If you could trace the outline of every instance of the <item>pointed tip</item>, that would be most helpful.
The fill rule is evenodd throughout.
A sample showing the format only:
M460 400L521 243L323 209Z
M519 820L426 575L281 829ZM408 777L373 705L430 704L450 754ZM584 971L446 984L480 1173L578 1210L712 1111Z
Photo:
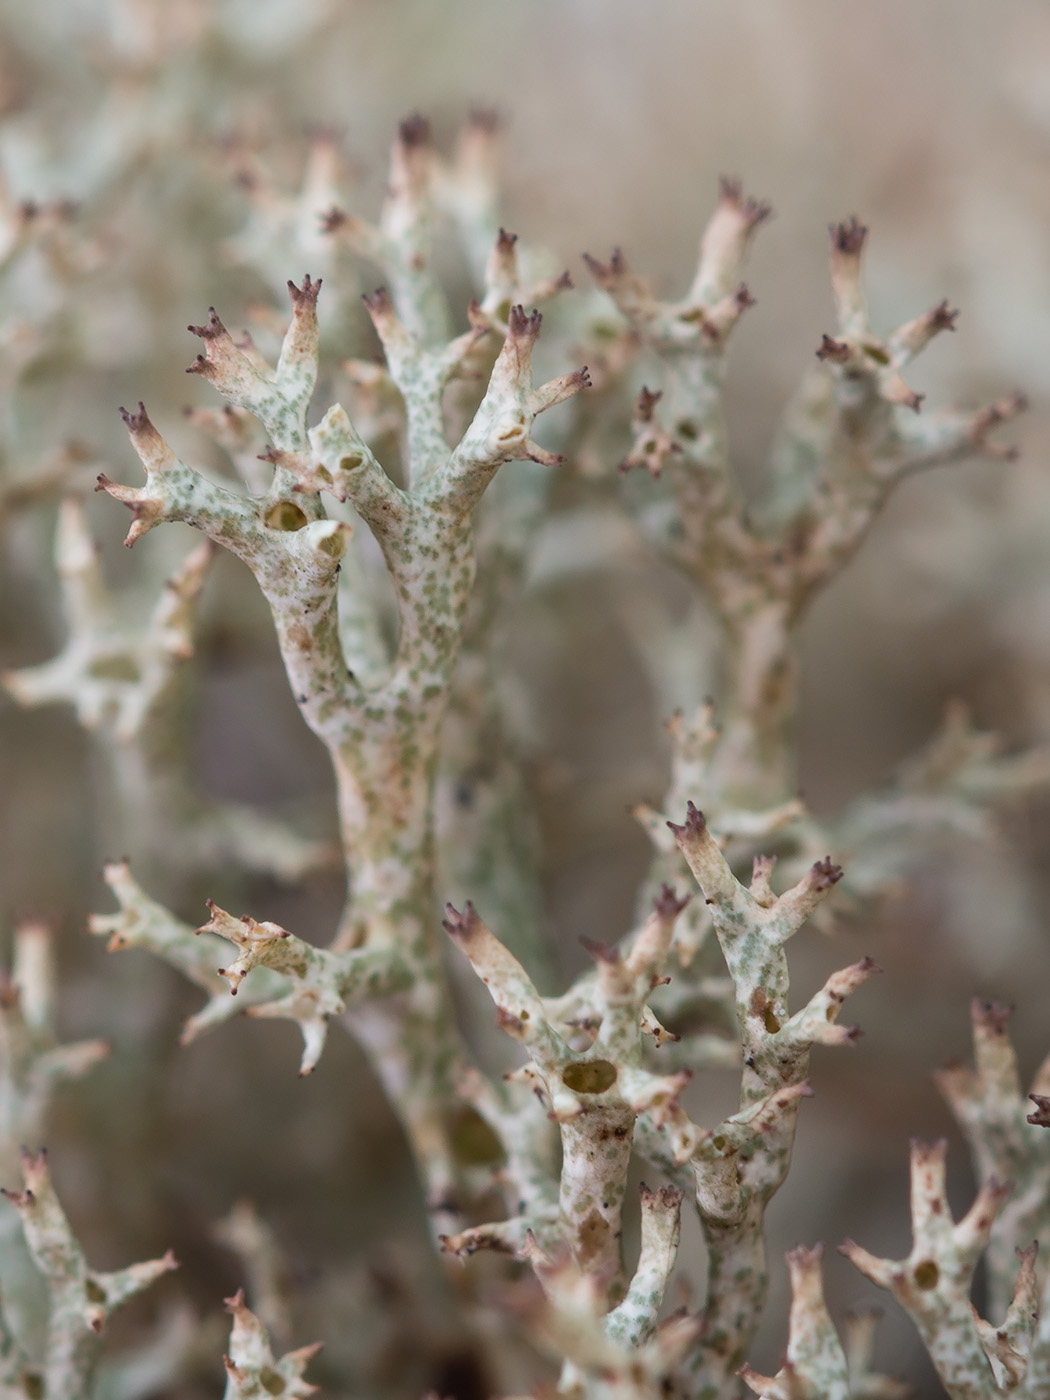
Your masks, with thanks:
M846 220L829 226L829 235L833 251L857 257L863 249L869 231L867 227L860 223L856 215L852 215Z
M685 833L700 834L707 829L704 814L690 799L687 803L686 816L684 824L680 825L668 820L666 824L678 839Z
M398 132L398 139L401 145L408 149L423 147L429 145L431 140L431 129L429 120L420 113L416 112L410 115L399 123Z

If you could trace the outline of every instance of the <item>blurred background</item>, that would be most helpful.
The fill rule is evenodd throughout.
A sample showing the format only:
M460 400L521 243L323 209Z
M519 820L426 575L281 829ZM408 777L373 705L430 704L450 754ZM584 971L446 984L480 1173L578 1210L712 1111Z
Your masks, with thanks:
M205 451L180 411L209 393L182 373L198 346L182 329L214 303L231 326L250 320L301 267L309 235L260 216L259 169L278 191L298 189L311 133L330 131L354 212L375 214L396 122L419 110L447 145L472 107L494 107L503 116L506 223L528 243L545 245L583 287L582 251L605 257L615 244L667 295L687 286L720 173L738 175L776 210L749 260L748 283L758 302L734 338L728 402L736 457L744 481L757 481L777 418L833 317L826 272L826 225L856 212L871 228L866 276L874 322L885 331L945 297L961 310L956 334L934 344L912 378L931 403L981 403L1021 389L1032 407L1006 435L1022 449L1017 462L977 461L909 481L895 496L855 562L814 608L805 638L802 789L822 816L883 779L935 731L946 701L960 696L1009 749L1050 739L1050 316L1050 11L1038 0L794 0L654 0L642 7L624 0L178 0L0 2L0 160L9 223L25 200L55 211L56 228L11 262L4 280L2 470L15 483L63 449L120 481L140 480L115 407L144 398L157 425L192 462ZM60 1099L49 1138L59 1189L92 1259L109 1268L173 1245L185 1268L171 1284L207 1314L239 1283L236 1259L210 1240L210 1224L248 1194L286 1249L303 1302L304 1342L324 1335L331 1374L349 1368L357 1333L391 1328L405 1278L426 1258L424 1221L396 1126L348 1038L334 1034L317 1073L300 1083L294 1027L235 1022L181 1051L176 1036L199 994L138 952L112 958L81 934L88 912L111 908L99 865L130 848L96 752L67 707L21 711L5 699L0 706L0 903L6 923L41 914L58 928L63 1036L103 1035L115 1044L110 1061ZM800 997L833 968L870 951L884 969L850 1010L867 1035L849 1052L817 1054L791 1177L770 1211L775 1287L755 1366L774 1368L786 1336L785 1247L847 1236L889 1255L907 1252L907 1137L949 1135L956 1208L972 1191L965 1151L928 1076L948 1055L969 1055L968 1000L975 993L1017 1004L1013 1025L1025 1075L1046 1055L1048 796L1005 811L996 837L944 843L888 907L828 938L806 931L794 955ZM649 685L613 566L555 533L515 621L543 843L544 892L553 953L567 976L579 967L578 934L612 940L629 927L649 848L627 807L665 785L664 699ZM265 608L243 570L221 558L207 585L187 751L201 786L330 834L333 825L327 764L287 694ZM51 549L55 500L24 506L4 496L0 636L5 668L43 662L64 642ZM207 896L325 941L341 896L334 873L297 887L223 868L185 878L158 861L138 878L193 925ZM127 517L105 499L89 506L107 576L141 614L190 539L182 527L156 533L130 557L119 546ZM439 1301L415 1319L427 1386L463 1393ZM907 1322L887 1318L882 1364L931 1387ZM828 1299L836 1312L869 1298L868 1285L830 1253ZM359 351L354 284L328 337L333 358ZM714 1121L733 1097L733 1076L711 1075L693 1111ZM651 595L679 607L674 582L658 578ZM682 1271L696 1266L700 1243L688 1231Z

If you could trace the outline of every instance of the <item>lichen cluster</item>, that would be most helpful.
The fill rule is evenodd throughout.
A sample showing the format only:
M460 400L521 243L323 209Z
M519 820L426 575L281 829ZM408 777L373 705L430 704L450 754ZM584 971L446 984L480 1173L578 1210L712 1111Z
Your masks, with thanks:
M499 225L493 118L479 114L445 161L420 117L403 123L394 145L386 197L375 224L335 203L331 136L319 136L302 192L277 191L252 156L253 216L233 252L261 268L308 250L325 263L324 279L287 267L291 311L275 365L210 309L190 371L217 390L223 406L188 417L229 459L223 480L180 459L142 406L121 413L146 484L98 475L98 489L131 510L128 546L173 521L203 534L144 619L125 618L104 580L79 499L61 505L56 548L68 637L55 659L5 676L18 704L68 703L94 737L129 814L177 873L235 862L297 881L336 859L329 843L192 790L181 756L181 688L202 589L217 548L246 564L269 608L292 697L331 761L347 893L343 915L325 943L214 904L196 930L151 896L126 860L105 868L116 908L91 919L111 949L148 948L207 995L183 1031L187 1041L239 1013L295 1021L302 1035L301 1075L317 1066L333 1023L354 1037L402 1126L463 1327L499 1394L527 1377L580 1400L666 1396L891 1397L899 1388L874 1368L872 1324L857 1318L840 1340L824 1306L819 1246L790 1253L793 1299L787 1357L775 1377L751 1369L752 1345L768 1299L765 1211L788 1171L816 1046L848 1046L857 1033L837 1019L846 999L878 969L870 956L834 972L810 998L792 1003L786 943L804 924L863 914L920 860L928 836L974 822L1001 799L1048 776L1044 750L1004 757L954 709L940 735L881 790L820 821L797 795L799 632L810 603L856 553L894 485L913 472L973 455L1009 456L991 433L1022 406L1015 397L978 411L928 410L903 371L957 316L943 301L886 336L873 328L860 282L866 230L853 218L830 229L831 279L837 316L779 429L762 490L746 497L735 470L724 405L728 341L755 301L739 277L750 244L771 211L725 180L701 242L696 277L680 301L659 300L618 250L605 262L589 256L587 291ZM558 996L548 993L529 797L514 760L513 700L501 668L510 616L557 480L598 491L710 608L724 639L721 688L670 720L671 770L664 800L636 807L654 848L632 932L586 943L592 965ZM1010 1392L1037 1400L1050 1384L1050 1314L1032 1245L1050 1216L1045 1102L1028 1116L1000 1009L975 1005L976 1070L945 1069L938 1080L971 1145L981 1191L957 1225L946 1202L943 1146L912 1149L912 1253L895 1263L848 1243L846 1255L909 1312L952 1400ZM0 1163L24 1142L24 1191L9 1190L0 1241L3 1394L77 1400L95 1385L98 1337L113 1308L175 1263L171 1256L111 1273L90 1269L52 1189L40 1147L53 1083L88 1070L105 1047L59 1044L53 1026L44 934L25 928L1 1000ZM311 1346L274 1354L288 1339L270 1236L243 1210L223 1227L248 1272L249 1294L232 1297L226 1396L307 1395ZM344 315L364 271L383 284L363 299L383 359L352 358L344 375L348 405L315 406L327 301ZM672 1285L683 1209L696 1212L707 1250L707 1279L699 1299L676 1309ZM124 1372L123 1400L177 1384L194 1346L164 1333L153 1345L163 1364ZM501 1076L456 963L462 956L487 990L499 1030L521 1049ZM739 1066L739 1107L715 1123L689 1087L697 1069ZM451 230L477 285L469 304L451 302L438 275L437 235ZM989 1323L969 1306L979 1258L987 1257ZM623 1223L640 1195L640 1247L626 1249ZM48 1291L42 1297L20 1249L16 1220ZM10 215L12 249L33 222ZM634 1190L633 1163L654 1183ZM554 377L533 373L544 352Z

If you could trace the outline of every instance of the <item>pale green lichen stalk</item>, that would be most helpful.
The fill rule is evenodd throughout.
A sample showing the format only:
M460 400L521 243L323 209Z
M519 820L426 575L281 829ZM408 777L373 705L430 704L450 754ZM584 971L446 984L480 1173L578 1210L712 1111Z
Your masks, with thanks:
M872 1281L892 1292L914 1321L951 1400L984 1400L1007 1390L1020 1396L1030 1393L1020 1383L1028 1372L1031 1382L1047 1367L1047 1339L1035 1329L1038 1318L1034 1245L1021 1254L1012 1300L1001 1324L989 1325L969 1306L970 1292L977 1262L985 1249L994 1221L1011 1193L1011 1184L988 1179L961 1222L952 1220L945 1187L945 1142L929 1145L913 1141L911 1159L911 1204L913 1247L908 1257L900 1262L882 1259L849 1240L842 1251ZM1031 1395L1043 1393L1038 1384Z
M27 1396L37 1393L45 1400L78 1400L87 1395L99 1348L99 1338L113 1310L177 1265L172 1254L110 1273L90 1269L51 1185L45 1153L22 1152L23 1191L3 1190L4 1197L19 1212L30 1252L46 1282L50 1299L45 1348L39 1358L23 1356L12 1341L3 1352L4 1379L9 1394Z
M991 799L1046 778L1045 752L1004 760L956 709L938 739L879 793L822 826L795 794L799 633L809 603L856 552L892 487L910 472L992 447L988 433L1020 406L1012 399L983 412L923 414L902 370L955 316L943 303L887 337L872 330L859 281L865 230L854 220L832 229L832 281L839 324L784 422L762 498L749 508L734 474L723 406L727 340L753 299L738 278L751 238L770 212L728 181L702 241L696 279L681 302L659 302L619 255L589 267L623 319L601 342L599 388L562 415L556 452L533 439L535 418L590 386L586 368L533 383L540 302L568 291L568 277L537 268L496 221L489 122L472 122L456 161L441 163L419 118L396 140L386 201L375 225L334 206L307 229L308 201L340 197L329 138L319 139L301 191L283 201L260 178L240 255L271 276L275 243L323 247L337 275L348 252L379 266L386 285L364 299L386 365L350 360L351 411L336 403L314 422L320 281L288 283L292 311L276 367L210 311L192 371L219 391L226 407L189 415L228 451L247 492L214 482L176 456L141 406L123 417L147 476L143 487L98 483L133 512L128 545L164 522L186 522L249 566L268 604L298 710L331 756L349 895L337 934L322 948L276 923L219 909L196 931L149 898L123 862L105 870L120 910L91 921L112 947L145 946L170 962L208 996L183 1033L186 1040L237 1012L296 1021L303 1036L302 1074L316 1066L334 1017L356 1036L406 1131L443 1253L463 1263L457 1288L470 1336L492 1358L511 1331L508 1314L560 1371L557 1392L580 1400L732 1399L745 1385L772 1400L898 1396L875 1369L870 1319L837 1336L823 1299L819 1247L790 1254L793 1300L787 1359L772 1377L748 1366L768 1292L765 1210L787 1174L814 1046L847 1046L857 1033L837 1021L844 1002L877 968L867 957L835 973L800 1008L791 1006L786 943L809 919L824 920L843 871L825 852L849 849L853 908L897 877L916 829L978 826ZM509 729L499 688L500 611L521 584L548 492L542 475L568 458L587 476L610 439L603 413L630 434L622 465L647 471L624 489L645 536L705 594L722 628L726 658L718 704L697 704L671 722L672 772L663 810L637 809L656 849L638 928L588 948L594 964L558 997L540 994L548 975L535 939L535 871L501 873L501 852L526 849L529 821L516 780L481 748L502 746ZM1044 1395L1050 1345L1034 1322L1035 1254L1024 1254L1016 1287L1011 1250L1047 1222L1046 1152L1023 1104L1000 1013L975 1012L976 1073L946 1070L940 1082L967 1132L985 1184L958 1226L947 1211L940 1147L913 1153L913 1252L897 1263L848 1245L849 1257L911 1312L952 1399ZM72 700L85 721L139 741L192 641L189 623L205 560L194 554L145 631L129 629L112 613L77 507L66 507L59 539L70 621L68 648L48 666L7 677L22 701ZM271 1240L243 1211L225 1231L253 1273L255 1314L235 1296L226 1396L307 1395L307 1347L276 1360L266 1331L287 1335ZM484 1037L457 1024L436 911L444 882L476 879L443 924L494 1002L497 1024L523 1053L500 1081L481 1073L470 1052ZM480 287L460 330L433 271L440 216L455 224ZM669 1311L685 1202L695 1203L709 1259L706 1292L696 1306ZM741 1069L740 1108L712 1127L693 1120L682 1101L693 1071L715 1064ZM623 1250L630 1169L638 1157L667 1183L642 1189L639 1257ZM968 1309L973 1268L990 1241L991 1310L1006 1320L993 1329ZM480 1250L512 1257L517 1298L491 1293ZM675 1028L698 1003L723 1008L737 1035ZM662 385L616 402L640 351L656 359ZM492 511L478 530L483 495L506 464L528 462ZM594 295L565 331L593 349L602 315ZM396 603L395 628L372 593L377 549ZM65 1329L49 1375L87 1351L77 1331ZM479 805L473 822L455 813L457 786ZM869 857L863 840L889 825L894 839ZM79 1263L76 1286L117 1289ZM20 1202L32 1246L33 1200ZM701 897L676 895L691 877Z
M406 1125L436 1209L454 1205L458 1173L449 1140L449 1120L458 1102L455 1081L461 1051L444 992L435 932L432 797L440 734L474 575L472 513L501 464L525 457L553 466L559 459L530 438L534 418L588 386L584 369L534 387L531 364L541 316L512 305L485 394L456 445L448 446L442 407L447 385L468 368L489 324L481 314L467 333L447 341L426 249L424 195L419 184L420 132L410 126L396 143L381 262L401 236L410 252L389 267L396 300L384 289L365 300L407 415L406 482L397 486L338 404L312 429L306 419L317 374L317 281L289 284L293 314L275 370L265 364L251 344L237 345L213 310L206 325L193 328L207 347L190 369L212 382L232 407L257 417L270 439L273 482L262 499L250 499L216 485L176 458L141 408L124 419L148 475L145 488L128 488L101 477L100 486L133 509L129 545L162 521L188 522L249 564L270 606L291 688L306 722L330 751L351 894L332 954L369 970L352 995L371 1002L346 1014ZM396 651L380 680L360 680L339 621L338 576L351 527L325 514L321 493L350 504L376 537L396 592L401 626ZM329 1016L343 1008L348 985L319 998L316 988L294 993L278 1014L293 1014L317 1051Z
M1009 796L1018 784L1040 785L1050 770L1044 746L999 775L971 782L982 762L978 743L919 792L908 790L906 770L873 800L861 797L828 823L817 823L796 796L801 629L813 601L857 553L894 488L913 473L978 454L1008 460L1013 450L992 440L993 430L1025 406L1019 395L978 411L927 410L901 374L936 335L954 330L956 314L943 302L886 336L873 329L860 280L867 230L854 218L830 228L831 276L838 326L817 348L818 364L806 375L779 427L756 498L739 481L724 405L732 330L756 302L739 278L750 244L771 213L768 205L744 196L738 181L723 181L717 207L702 237L694 282L680 301L660 301L617 249L608 262L586 259L597 284L612 299L631 336L622 357L629 366L643 350L646 375L656 367L659 387L643 386L634 403L630 446L620 469L646 468L646 480L625 483L625 499L647 541L693 583L720 627L723 643L716 703L695 694L672 725L672 772L660 813L644 802L636 810L656 846L648 890L682 879L681 864L662 833L663 821L690 800L701 802L722 834L751 854L772 836L794 878L828 846L850 855L840 908L871 899L914 865L920 840L944 829L973 829L988 805ZM687 945L698 948L709 927L698 907L686 919ZM658 685L670 665L658 646L648 646ZM613 374L624 389L631 382L622 365Z
M784 943L819 906L842 873L828 861L818 862L799 883L777 898L770 887L771 861L757 861L750 889L738 883L698 810L690 805L685 824L673 832L705 897L732 977L743 1056L741 1111L709 1131L693 1123L678 1102L691 1070L658 1075L643 1066L642 1045L647 1035L658 1047L677 1038L662 1027L646 1001L665 979L678 917L686 904L665 888L649 920L623 950L596 945L597 976L586 975L560 999L542 999L521 966L471 908L447 911L445 926L490 991L501 1027L527 1050L531 1064L514 1074L531 1083L562 1136L560 1176L543 1191L517 1191L518 1162L509 1157L501 1174L511 1213L507 1221L473 1228L443 1240L446 1249L462 1256L483 1248L514 1251L531 1260L548 1294L552 1279L573 1280L572 1293L618 1344L644 1349L664 1297L676 1245L681 1194L643 1197L643 1245L637 1271L628 1285L621 1250L621 1220L631 1148L693 1191L708 1245L710 1274L706 1301L677 1336L675 1365L646 1383L679 1387L687 1395L725 1394L745 1361L766 1298L764 1210L788 1170L799 1102L810 1092L807 1076L812 1045L848 1043L856 1033L836 1023L843 1000L875 970L871 958L836 973L804 1007L791 1014ZM603 1394L602 1362L582 1363L567 1349L572 1375L563 1375L563 1390Z
M854 220L831 229L831 271L839 324L838 338L825 337L817 353L823 365L808 377L783 423L763 498L746 506L734 473L724 408L727 343L738 320L755 302L738 277L750 243L770 207L743 196L738 183L724 181L718 206L704 234L694 283L680 302L659 302L617 252L607 264L588 259L591 271L644 344L656 353L666 380L659 392L643 389L635 409L634 444L624 463L667 475L674 503L658 498L641 509L642 524L659 549L703 589L724 629L726 639L721 732L707 763L707 782L719 802L768 807L793 797L797 680L797 627L811 598L854 554L894 484L910 473L981 451L1003 453L987 442L989 431L1021 406L1013 400L979 413L918 414L922 399L907 387L900 372L938 332L953 329L955 314L943 303L886 338L873 331L860 285L861 255L867 231Z

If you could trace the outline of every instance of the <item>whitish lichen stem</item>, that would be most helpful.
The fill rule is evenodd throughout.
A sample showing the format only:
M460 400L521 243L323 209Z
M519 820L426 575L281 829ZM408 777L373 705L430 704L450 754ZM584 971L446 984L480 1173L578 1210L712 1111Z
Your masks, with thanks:
M366 300L408 414L413 461L407 489L396 487L338 405L307 433L306 414L316 373L318 284L305 277L301 288L291 286L293 317L276 371L268 369L255 353L236 345L215 314L198 330L207 347L193 369L210 379L231 404L259 416L273 440L274 485L260 504L221 489L175 458L142 409L124 417L148 476L142 491L99 482L135 512L129 544L162 520L185 520L236 554L250 566L271 608L289 682L306 721L332 754L350 895L333 951L371 953L394 950L407 989L346 1011L409 1134L434 1209L455 1209L458 1177L448 1131L463 1067L462 1050L447 997L434 922L433 792L441 732L475 570L471 514L500 464L523 456L554 463L529 437L535 416L587 386L586 370L534 387L530 362L541 318L513 306L485 395L457 447L444 442L442 393L485 329L481 327L437 350L428 349L403 320L384 290ZM324 517L320 491L351 502L376 537L395 587L401 634L388 673L367 689L348 668L339 625L337 577L349 527Z

